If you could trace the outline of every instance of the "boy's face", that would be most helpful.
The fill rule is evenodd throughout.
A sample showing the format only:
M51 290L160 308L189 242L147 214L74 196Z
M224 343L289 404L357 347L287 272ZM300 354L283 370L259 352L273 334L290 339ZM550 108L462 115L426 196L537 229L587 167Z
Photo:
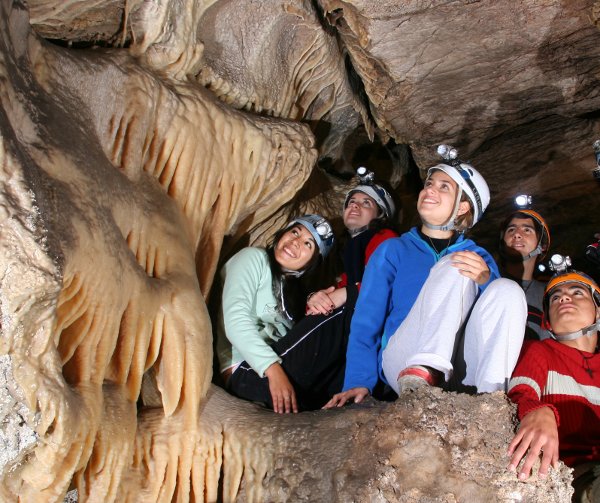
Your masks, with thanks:
M569 282L558 285L550 294L549 299L548 315L551 327L554 333L558 335L566 334L577 331L594 323L598 314L595 304L589 289L577 282Z
M535 225L532 218L524 218L514 217L508 225L504 233L503 238L507 253L514 255L518 255L525 257L530 253L534 251L537 245L539 238L536 233Z

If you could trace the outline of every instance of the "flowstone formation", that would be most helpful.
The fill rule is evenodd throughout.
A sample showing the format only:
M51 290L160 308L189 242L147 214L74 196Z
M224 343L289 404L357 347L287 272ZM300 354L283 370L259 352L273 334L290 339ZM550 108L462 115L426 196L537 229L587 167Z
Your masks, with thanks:
M512 2L305 2L93 0L0 0L0 443L0 501L61 502L65 496L91 502L288 501L387 501L410 502L493 501L569 502L570 471L562 465L547 480L522 483L505 471L507 446L513 434L514 411L502 393L475 397L425 390L389 404L370 402L363 406L282 417L235 399L212 384L212 324L206 303L219 262L237 246L264 242L293 212L314 210L335 217L352 169L365 158L398 189L399 199L410 198L408 178L432 162L427 153L436 143L449 142L465 149L500 197L519 179L521 190L536 188L549 194L544 207L561 217L558 201L585 200L563 215L565 225L598 211L590 178L591 140L598 134L600 10L594 2L529 2L516 8ZM581 224L575 244L584 241L597 223Z

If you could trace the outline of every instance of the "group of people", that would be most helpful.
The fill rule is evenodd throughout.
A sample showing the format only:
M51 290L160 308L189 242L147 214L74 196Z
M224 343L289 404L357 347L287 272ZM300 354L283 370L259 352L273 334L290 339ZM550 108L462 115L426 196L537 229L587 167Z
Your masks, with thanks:
M238 397L262 403L279 413L338 407L350 402L358 403L368 396L382 397L402 394L423 386L440 386L448 390L472 392L506 391L517 406L521 425L509 448L510 470L519 470L519 479L527 478L541 453L540 477L560 459L577 468L578 501L584 501L593 492L600 499L600 471L600 358L596 345L600 316L600 288L590 277L572 270L553 277L547 284L534 278L535 267L550 247L550 232L542 216L525 208L510 214L500 229L500 269L490 254L463 234L481 219L491 197L485 180L474 167L460 160L452 147L440 146L441 162L430 168L416 204L421 223L399 237L392 224L395 210L391 194L365 170L359 172L359 183L346 194L342 218L348 234L342 253L344 271L337 284L300 298L300 277L314 270L332 248L334 238L330 222L316 214L298 217L276 234L268 248L246 247L230 259L222 269L223 291L217 339L220 370L227 389Z

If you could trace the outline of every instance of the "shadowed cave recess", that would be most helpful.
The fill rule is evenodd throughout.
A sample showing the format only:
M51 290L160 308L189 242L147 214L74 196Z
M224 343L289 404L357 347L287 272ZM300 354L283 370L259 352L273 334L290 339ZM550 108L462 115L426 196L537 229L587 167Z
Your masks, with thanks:
M439 143L451 144L487 178L493 202L472 234L481 245L496 253L499 224L519 192L533 195L535 209L545 216L552 230L552 251L570 255L578 268L597 276L598 271L585 261L584 248L600 230L598 184L591 174L596 165L592 144L600 135L600 1L515 1L234 0L0 0L0 502L182 502L213 501L570 502L570 470L562 464L545 479L520 483L507 469L506 449L515 430L514 408L502 393L474 396L424 389L391 403L370 402L344 409L280 416L226 394L213 381L214 278L222 262L243 246L264 244L292 215L318 211L342 229L340 210L357 166L366 165L391 187L401 210L396 224L404 231L414 224L416 196Z

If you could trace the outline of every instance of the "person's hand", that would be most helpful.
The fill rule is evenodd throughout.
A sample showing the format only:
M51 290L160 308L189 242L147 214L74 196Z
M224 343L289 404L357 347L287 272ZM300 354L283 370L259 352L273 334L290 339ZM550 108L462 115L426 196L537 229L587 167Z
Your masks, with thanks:
M334 285L328 288L313 293L307 301L306 315L313 315L322 314L326 315L331 314L336 307L335 301L336 289Z
M460 251L452 253L452 265L459 269L460 274L469 278L476 282L479 285L484 285L490 279L490 271L488 266L484 259L474 251Z
M324 409L328 409L337 407L341 407L351 400L355 403L360 403L363 399L369 395L369 390L364 387L358 387L356 388L352 388L344 392L338 393L333 396L322 408Z
M333 291L329 296L333 303L335 307L333 308L338 308L346 303L347 296L347 292L346 287L341 287L343 288L338 288Z
M538 473L540 478L546 478L550 464L556 469L558 463L559 447L558 429L554 412L550 407L545 406L530 412L523 417L518 431L509 446L508 455L512 457L507 468L511 471L515 471L522 458L527 454L518 476L519 480L525 480L530 476L532 467L542 453L542 459Z
M298 412L296 397L294 388L284 370L279 363L275 362L266 369L265 374L268 379L274 412L279 413L283 413Z

